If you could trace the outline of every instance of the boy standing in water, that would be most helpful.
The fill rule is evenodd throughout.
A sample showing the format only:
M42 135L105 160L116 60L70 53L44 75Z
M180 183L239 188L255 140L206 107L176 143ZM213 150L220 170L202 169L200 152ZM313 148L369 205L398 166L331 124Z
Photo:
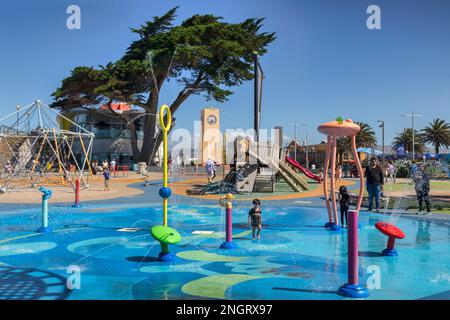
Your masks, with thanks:
M103 172L104 178L104 184L105 188L104 191L109 191L110 189L109 183L110 177L110 173L109 168L106 167Z
M252 239L255 239L255 233L256 229L258 230L257 235L259 241L260 239L260 235L262 227L262 213L260 208L260 204L261 204L259 199L255 199L251 202L254 206L254 207L250 209L248 217L248 224L252 226Z

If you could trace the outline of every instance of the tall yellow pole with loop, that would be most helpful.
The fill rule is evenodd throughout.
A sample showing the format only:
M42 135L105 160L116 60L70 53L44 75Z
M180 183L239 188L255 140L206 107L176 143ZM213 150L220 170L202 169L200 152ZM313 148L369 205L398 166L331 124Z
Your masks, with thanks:
M163 188L168 188L168 133L171 127L171 122L172 120L170 108L166 105L163 105L160 110L159 115L159 120L161 128L163 132L163 155L164 159L163 166ZM163 211L164 215L163 220L163 225L167 227L167 221L168 201L168 197L163 197ZM167 124L164 120L165 116L165 112L167 116Z
M158 257L158 260L164 262L172 262L176 261L176 256L169 252L169 244L177 244L181 239L180 234L175 229L168 227L168 199L171 195L171 190L168 186L168 133L171 127L171 121L172 121L170 109L167 105L163 105L160 110L159 115L159 121L163 134L163 155L164 159L163 164L163 187L159 190L159 194L163 199L163 225L158 225L151 228L151 234L154 239L160 242L161 247L161 251Z

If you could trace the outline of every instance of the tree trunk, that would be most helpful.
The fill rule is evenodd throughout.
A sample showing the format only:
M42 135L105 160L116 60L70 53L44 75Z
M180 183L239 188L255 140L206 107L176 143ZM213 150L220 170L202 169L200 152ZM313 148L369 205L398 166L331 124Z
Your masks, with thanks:
M439 154L439 145L436 145L435 148L435 153L438 154Z
M142 156L141 152L138 147L138 137L136 127L134 123L130 123L132 124L129 124L129 128L131 135L131 146L132 150L133 158L135 161L136 162L142 162Z
M144 116L143 140L140 155L141 162L145 162L149 165L153 164L154 155L154 150L160 146L155 147L156 122L157 118L159 95L159 91L160 87L151 90L147 104L148 108L146 110L149 114Z
M145 118L145 126L144 130L142 146L141 151L142 157L147 164L152 164L150 163L153 159L149 158L150 154L151 154L155 147L155 135L156 117L150 117L152 116Z
M140 153L140 158L143 163L145 161L148 165L154 164L154 160L157 150L158 150L163 139L163 135L161 130L156 134L156 121L157 117L153 115L146 116L144 124L144 134L142 147ZM200 73L194 83L180 92L174 102L170 106L172 117L180 106L192 93L200 84L203 79L203 73ZM158 89L151 92L148 103L149 106L147 110L150 114L156 114L158 110L159 91L165 78L165 76L158 82ZM173 128L174 124L172 120L172 126L169 131ZM165 118L163 122L167 123Z

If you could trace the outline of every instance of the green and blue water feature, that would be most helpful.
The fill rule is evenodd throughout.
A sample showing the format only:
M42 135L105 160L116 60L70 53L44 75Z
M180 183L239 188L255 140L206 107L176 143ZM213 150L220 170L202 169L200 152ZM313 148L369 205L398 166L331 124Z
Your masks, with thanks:
M169 244L176 244L181 241L181 237L179 233L174 229L170 227L162 225L158 225L151 228L151 234L154 239L160 242L161 248L161 252L159 253L158 260L162 262L173 262L177 260L176 256L169 252Z

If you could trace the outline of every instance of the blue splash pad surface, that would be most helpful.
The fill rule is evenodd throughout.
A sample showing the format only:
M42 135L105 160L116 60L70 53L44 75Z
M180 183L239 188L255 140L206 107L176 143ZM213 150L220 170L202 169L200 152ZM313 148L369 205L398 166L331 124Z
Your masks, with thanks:
M233 233L238 249L224 250L219 248L224 239L224 209L217 205L169 205L169 225L177 230L183 238L181 242L169 249L179 258L176 263L166 264L156 261L160 247L150 235L151 226L162 223L162 209L160 205L136 204L119 204L115 205L90 205L79 209L60 206L49 206L49 224L55 231L49 234L35 234L40 224L40 208L15 209L0 214L0 299L40 298L90 299L344 299L335 293L347 280L347 233L332 233L323 227L327 215L325 209L293 206L264 207L262 240L252 240L247 227L247 213L249 208L241 204L233 207ZM362 212L360 216L359 245L360 284L376 287L369 290L369 299L417 299L432 296L450 300L450 221L429 222ZM378 255L386 246L387 238L374 228L374 224L379 221L394 223L405 232L406 237L396 242L399 257L385 257ZM66 278L73 279L73 274L67 271L69 265L80 269L79 289L70 290L61 285ZM213 234L193 235L193 231L214 231ZM374 281L373 270L380 270L380 281ZM119 231L122 227L137 229ZM39 271L45 276L33 276Z

